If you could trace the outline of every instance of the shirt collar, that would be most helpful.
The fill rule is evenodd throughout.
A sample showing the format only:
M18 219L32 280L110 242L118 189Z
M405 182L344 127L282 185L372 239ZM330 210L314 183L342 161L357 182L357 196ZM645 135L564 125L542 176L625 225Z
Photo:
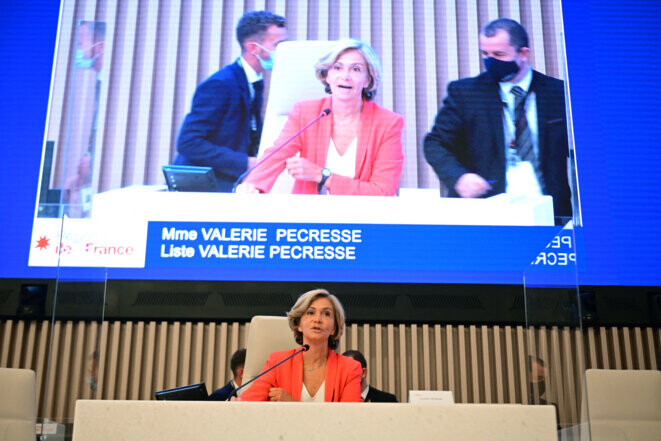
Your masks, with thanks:
M256 72L245 59L242 55L239 59L240 63L243 68L247 78L247 81L251 84L255 82L263 79L263 74Z
M500 82L499 85L502 92L506 97L511 91L514 86L518 86L526 92L529 91L532 80L532 69L528 64L526 67L527 71L525 75L521 79L518 83L507 82L509 81Z
M365 401L368 393L369 393L370 386L368 385L365 389L365 390L361 392L361 396L363 401Z

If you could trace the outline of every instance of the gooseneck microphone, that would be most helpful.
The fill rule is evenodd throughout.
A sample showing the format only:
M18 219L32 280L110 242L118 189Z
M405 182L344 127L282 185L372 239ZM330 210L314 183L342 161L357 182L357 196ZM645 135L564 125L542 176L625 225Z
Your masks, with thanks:
M279 146L274 149L267 155L260 160L253 166L249 168L242 174L239 177L234 184L232 188L232 193L235 193L238 185L242 183L245 178L253 171L298 136L312 125L325 116L329 115L331 112L331 108L326 108L316 117L293 135L285 141Z
M229 401L235 394L238 396L237 392L257 379L261 377L278 366L299 354L307 351L311 348L308 344L304 344L295 352L291 355L282 360L268 369L262 372L247 382L244 383L240 386L236 388L231 392L226 401Z

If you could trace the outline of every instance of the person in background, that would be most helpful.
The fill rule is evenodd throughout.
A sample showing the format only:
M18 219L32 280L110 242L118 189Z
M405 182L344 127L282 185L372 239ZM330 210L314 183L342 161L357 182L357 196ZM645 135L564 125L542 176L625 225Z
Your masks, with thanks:
M99 21L91 21L81 20L77 29L77 47L74 53L73 65L76 70L75 87L81 87L87 83L85 79L88 74L94 75L94 87L93 100L88 100L80 111L91 115L88 126L78 130L88 130L86 137L85 145L69 145L69 155L79 155L76 167L67 172L67 177L63 185L62 200L67 216L77 218L90 216L91 212L93 171L98 119L101 104L100 100L103 78L106 23ZM76 118L82 116L77 114Z
M338 40L329 53L320 59L315 67L317 76L330 97L296 103L293 107L282 131L272 147L264 152L265 157L304 127L308 123L327 109L331 110L330 114L317 122L263 162L252 172L238 191L268 193L284 168L295 180L292 193L303 194L368 195L394 196L398 189L404 160L401 140L404 123L403 117L373 103L381 77L381 66L378 57L372 48L365 43L354 39Z
M367 361L361 352L356 350L348 350L343 353L344 356L350 357L359 362L362 368L361 379L361 397L364 402L398 402L398 401L395 395L379 390L373 387L367 383Z
M250 166L254 165L262 129L261 111L263 102L264 72L272 69L274 52L278 44L287 39L286 19L268 11L249 11L242 16L237 26L236 35L241 48L241 56L234 62L224 67L212 75L197 87L193 98L191 110L186 116L179 132L176 143L177 154L173 164L180 165L206 166L213 168L220 191L230 192L237 178Z
M234 352L230 361L230 368L234 377L225 386L215 391L209 396L209 400L214 401L226 401L231 397L236 397L237 395L235 391L242 383L246 354L246 348L241 348Z
M535 356L528 356L528 380L529 382L528 397L530 404L545 405L553 405L556 413L556 420L558 423L558 430L560 429L559 422L560 420L558 407L555 403L547 401L546 386L548 372L544 360Z
M315 402L361 402L360 381L361 369L359 363L334 351L344 330L345 320L343 307L336 297L324 289L316 289L302 294L287 315L296 342L300 345L309 345L309 350L293 357L254 381L250 387L241 394L239 400L244 401L292 401ZM296 349L271 353L262 371L263 372L295 353Z

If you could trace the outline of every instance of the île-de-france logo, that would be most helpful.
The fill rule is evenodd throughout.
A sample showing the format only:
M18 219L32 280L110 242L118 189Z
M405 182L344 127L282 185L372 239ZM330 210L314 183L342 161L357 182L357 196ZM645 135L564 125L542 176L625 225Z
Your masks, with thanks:
M37 243L35 247L41 250L45 250L49 247L50 243L50 239L46 236L42 236L36 241Z

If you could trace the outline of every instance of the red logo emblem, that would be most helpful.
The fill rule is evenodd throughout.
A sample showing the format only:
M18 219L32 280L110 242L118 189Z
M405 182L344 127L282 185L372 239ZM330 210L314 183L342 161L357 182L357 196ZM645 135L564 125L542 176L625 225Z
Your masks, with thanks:
M34 248L38 248L42 250L44 250L50 245L49 241L50 242L48 238L44 236L43 236L38 239L36 247Z

